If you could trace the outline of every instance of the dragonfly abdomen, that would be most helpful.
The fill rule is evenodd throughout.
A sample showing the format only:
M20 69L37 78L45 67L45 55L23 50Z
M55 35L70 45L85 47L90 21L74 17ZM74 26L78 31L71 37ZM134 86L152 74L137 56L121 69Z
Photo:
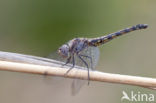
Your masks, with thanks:
M138 24L138 25L130 27L131 28L127 28L114 33L106 35L107 36L103 36L98 38L94 38L89 40L89 45L92 46L98 46L103 44L117 37L130 32L133 31L143 29L145 29L149 26L146 24Z

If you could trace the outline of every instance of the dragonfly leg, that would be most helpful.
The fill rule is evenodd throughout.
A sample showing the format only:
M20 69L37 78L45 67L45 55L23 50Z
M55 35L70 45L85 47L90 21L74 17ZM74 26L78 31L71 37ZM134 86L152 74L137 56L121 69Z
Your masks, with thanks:
M93 66L92 57L85 55L80 54L80 56L82 56L90 59L91 67L92 71L93 70Z
M89 68L87 62L80 56L82 55L78 55L79 59L87 66L88 74L88 86L89 84L90 77L89 72Z
M66 75L74 68L75 64L75 59L73 54L72 59L72 64L73 64L71 68L69 68L69 70L64 74Z
M67 59L66 63L61 66L63 66L67 65L71 60L71 56L68 58Z

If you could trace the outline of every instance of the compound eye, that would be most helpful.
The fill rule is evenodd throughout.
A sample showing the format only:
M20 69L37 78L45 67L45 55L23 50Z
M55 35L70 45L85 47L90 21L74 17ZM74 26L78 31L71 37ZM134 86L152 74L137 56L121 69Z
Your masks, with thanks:
M61 52L63 50L60 49L57 51Z
M58 53L61 53L62 51L62 49L60 47L58 50Z
M63 49L59 48L60 51Z

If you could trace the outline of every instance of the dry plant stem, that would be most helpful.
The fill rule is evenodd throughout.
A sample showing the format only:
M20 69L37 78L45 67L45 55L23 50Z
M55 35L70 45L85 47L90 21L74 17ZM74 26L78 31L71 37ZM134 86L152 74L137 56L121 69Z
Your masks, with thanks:
M68 69L68 68L57 67L45 66L30 64L21 63L13 62L4 61L0 61L0 70L8 71L19 72L28 73L39 74L44 75L44 74L48 75L59 76L71 78L86 79L87 79L87 71L85 70L76 69L72 69L67 75L64 75ZM114 83L126 84L130 85L134 85L151 89L156 89L156 79L154 78L150 78L134 76L123 75L117 74L105 73L97 71L90 71L90 80L93 81L105 82Z

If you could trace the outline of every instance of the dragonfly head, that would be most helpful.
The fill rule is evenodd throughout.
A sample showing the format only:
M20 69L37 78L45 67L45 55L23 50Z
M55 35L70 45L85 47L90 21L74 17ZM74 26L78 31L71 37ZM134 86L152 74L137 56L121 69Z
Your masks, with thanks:
M67 58L69 55L69 46L66 44L62 45L58 50L58 54L64 58Z

